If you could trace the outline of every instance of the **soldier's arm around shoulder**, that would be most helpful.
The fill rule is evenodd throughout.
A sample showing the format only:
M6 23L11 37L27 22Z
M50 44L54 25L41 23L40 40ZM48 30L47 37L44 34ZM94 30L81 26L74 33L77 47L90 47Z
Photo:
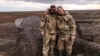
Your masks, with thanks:
M68 19L68 21L70 28L71 32L71 36L75 36L76 34L76 24L74 19L71 15L67 15Z

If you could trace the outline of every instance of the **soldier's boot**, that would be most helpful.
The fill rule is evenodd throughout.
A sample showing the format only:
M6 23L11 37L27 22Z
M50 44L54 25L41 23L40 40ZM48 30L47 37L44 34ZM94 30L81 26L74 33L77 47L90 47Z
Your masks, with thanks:
M63 56L63 50L59 50L59 56Z

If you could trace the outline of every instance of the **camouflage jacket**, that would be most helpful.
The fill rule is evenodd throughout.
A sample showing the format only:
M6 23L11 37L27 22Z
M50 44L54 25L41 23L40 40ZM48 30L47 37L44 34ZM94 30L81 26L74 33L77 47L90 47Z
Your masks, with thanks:
M71 15L63 15L61 16L57 16L57 28L58 32L60 32L64 34L68 34L68 33L72 35L76 35L76 26L75 21Z
M49 14L45 15L44 15L41 20L41 31L49 33L56 33L56 15L52 15Z

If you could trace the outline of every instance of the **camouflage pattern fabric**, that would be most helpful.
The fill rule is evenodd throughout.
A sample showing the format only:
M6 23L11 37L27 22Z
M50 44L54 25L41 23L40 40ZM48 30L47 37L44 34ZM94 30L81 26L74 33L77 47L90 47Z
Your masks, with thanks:
M54 54L53 50L55 45L56 35L56 16L54 15L45 15L41 20L41 32L44 32L45 33L43 37L43 56L48 56L49 53L51 55L49 56L53 56L53 52ZM50 49L50 53L49 51Z
M71 36L74 35L75 37L76 33L76 27L74 19L73 20L72 16L68 15L59 15L61 16L57 16L57 27L58 37L59 35L58 40L58 44L59 56L62 56L62 53L64 49L64 46L66 46L65 50L66 48L66 55L69 56L71 55L73 43L74 41L75 40L71 39Z

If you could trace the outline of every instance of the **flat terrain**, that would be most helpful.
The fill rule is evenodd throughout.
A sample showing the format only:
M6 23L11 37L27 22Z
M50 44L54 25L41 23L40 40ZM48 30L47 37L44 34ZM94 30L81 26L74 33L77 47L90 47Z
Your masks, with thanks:
M42 16L43 15L43 11L25 11L21 12L0 12L0 23L14 22L16 20L14 19L25 17L36 15L38 16ZM73 10L69 11L72 16L76 19L100 19L100 10Z
M14 19L27 17L29 16L38 15L39 17L40 13L41 12L32 12L28 11L30 12L0 12L0 23L1 23L14 22L16 20Z

